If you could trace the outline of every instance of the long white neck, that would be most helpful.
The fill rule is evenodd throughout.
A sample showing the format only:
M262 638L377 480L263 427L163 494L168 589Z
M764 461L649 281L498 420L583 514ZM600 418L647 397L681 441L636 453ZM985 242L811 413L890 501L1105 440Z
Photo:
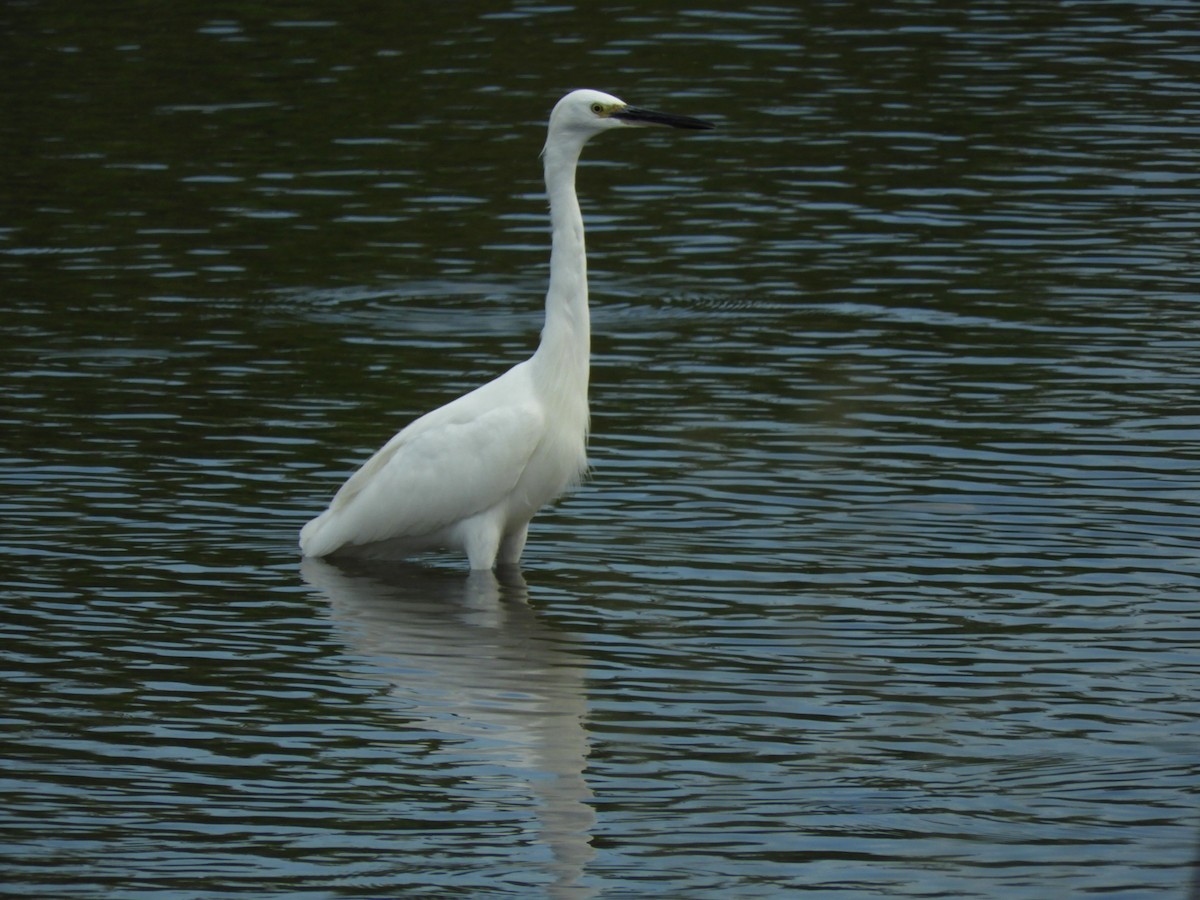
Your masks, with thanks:
M550 381L568 390L572 387L571 395L586 397L589 373L590 337L586 256L583 221L575 189L575 175L582 143L570 140L548 141L544 154L545 181L550 205L552 236L549 285L546 298L546 317L540 344L534 356L535 365L547 369Z

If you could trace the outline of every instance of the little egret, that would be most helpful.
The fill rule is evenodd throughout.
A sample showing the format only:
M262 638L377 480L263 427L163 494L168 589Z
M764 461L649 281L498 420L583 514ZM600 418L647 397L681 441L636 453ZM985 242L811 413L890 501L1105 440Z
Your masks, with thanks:
M344 483L325 512L303 526L299 548L308 557L343 556L394 558L433 548L463 549L473 570L518 564L526 541L528 524L537 511L579 481L586 467L590 333L584 228L575 188L576 167L585 141L602 131L632 126L656 125L698 130L714 127L698 119L638 109L607 93L578 89L561 98L551 113L543 157L552 231L549 284L545 304L545 321L536 353L492 381L419 418L400 431Z

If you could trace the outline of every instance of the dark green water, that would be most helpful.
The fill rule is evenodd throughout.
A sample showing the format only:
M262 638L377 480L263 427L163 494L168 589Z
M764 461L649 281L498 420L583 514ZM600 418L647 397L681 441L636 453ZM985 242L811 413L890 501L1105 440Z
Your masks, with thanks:
M1200 834L1200 325L1200 36L1190 4L905 3L786 6L346 4L24 3L0 10L5 77L0 125L0 560L0 894L59 898L758 897L1187 898ZM490 378L534 347L549 253L538 154L553 101L579 85L720 123L712 134L606 134L589 145L579 183L588 228L594 316L592 479L533 524L521 582L471 576L454 556L386 570L346 571L298 558L295 535L355 465L409 419Z

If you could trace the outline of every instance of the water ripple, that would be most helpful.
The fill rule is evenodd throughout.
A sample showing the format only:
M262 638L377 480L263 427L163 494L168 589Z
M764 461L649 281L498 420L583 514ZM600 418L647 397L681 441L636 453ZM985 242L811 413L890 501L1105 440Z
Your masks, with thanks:
M398 8L371 19L157 16L62 17L43 7L15 8L10 112L1 125L9 194L0 234L7 344L0 353L4 670L3 862L10 891L45 896L693 896L1043 897L1095 892L1136 897L1181 890L1194 863L1200 567L1195 403L1196 83L1189 11L1169 3L1126 9L987 2L965 6L895 5L866 18L853 5L632 10L527 6L475 17L429 8L416 28ZM538 340L549 251L537 153L555 87L528 74L535 55L546 71L599 72L632 101L712 117L718 130L689 138L649 131L590 147L578 181L587 220L593 316L591 479L532 524L524 581L466 577L457 558L349 571L297 559L296 531L345 476L401 424L524 359Z

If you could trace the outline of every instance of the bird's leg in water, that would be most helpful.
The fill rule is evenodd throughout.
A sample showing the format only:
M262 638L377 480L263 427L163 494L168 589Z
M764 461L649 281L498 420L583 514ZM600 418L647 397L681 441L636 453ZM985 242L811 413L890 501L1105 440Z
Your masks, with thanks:
M527 538L528 522L515 531L509 533L502 541L499 549L498 562L503 565L518 565Z

